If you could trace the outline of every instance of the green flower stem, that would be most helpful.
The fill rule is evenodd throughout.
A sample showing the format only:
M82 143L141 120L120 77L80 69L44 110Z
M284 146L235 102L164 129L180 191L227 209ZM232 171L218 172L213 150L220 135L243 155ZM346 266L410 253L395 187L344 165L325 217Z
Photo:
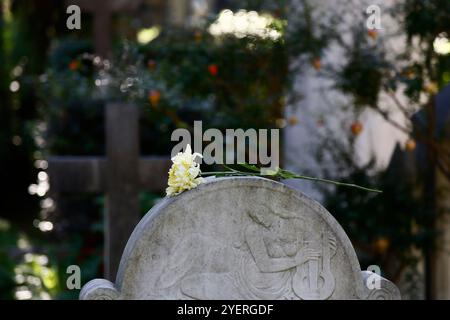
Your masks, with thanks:
M358 189L370 192L378 193L382 193L382 191L377 189L373 189L354 184L335 181L321 178L312 177L301 175L294 175L288 178L306 180L319 182L331 184L338 186L349 187ZM239 171L234 169L231 171L203 172L199 175L204 176L208 176L212 175L221 176L251 176L272 177L276 177L286 179L281 176L277 174L271 175L264 175L260 173L246 172Z
M235 175L242 176L266 176L268 175L263 175L259 173L241 172L235 170L233 171L227 171L209 172L203 172L200 174L201 176L210 175L229 176Z
M377 189L373 189L354 184L349 183L345 183L331 180L320 178L297 175L293 178L300 179L314 181L320 182L337 185L338 186L350 187L370 192L381 193L382 193L382 191Z

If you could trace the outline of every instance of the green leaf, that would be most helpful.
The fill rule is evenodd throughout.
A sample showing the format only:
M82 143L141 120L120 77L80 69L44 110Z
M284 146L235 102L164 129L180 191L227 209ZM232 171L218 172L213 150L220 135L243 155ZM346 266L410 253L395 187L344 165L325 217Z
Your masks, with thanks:
M254 165L249 164L245 163L238 163L238 165L247 169L251 171L258 172L260 172L260 168Z

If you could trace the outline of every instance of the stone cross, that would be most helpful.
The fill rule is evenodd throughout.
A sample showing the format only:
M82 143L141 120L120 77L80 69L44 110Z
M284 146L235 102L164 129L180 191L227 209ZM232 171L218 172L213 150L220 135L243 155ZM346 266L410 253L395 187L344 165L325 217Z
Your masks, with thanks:
M148 212L134 230L123 253L115 283L102 279L96 279L87 283L80 292L80 299L227 299L275 300L280 299L297 300L354 299L400 299L400 292L393 283L372 272L361 270L354 248L342 228L327 210L301 193L275 181L256 177L211 178L196 188L173 197L164 199Z
M66 0L66 5L77 5L81 8L82 14L85 12L92 14L93 18L93 39L95 53L105 58L110 53L111 47L112 26L111 25L112 15L116 12L132 11L135 10L141 1L106 0Z
M60 196L69 193L97 193L106 192L106 218L104 222L105 246L105 277L111 279L116 274L122 252L128 238L139 219L139 191L146 191L154 192L164 190L167 183L167 173L170 166L170 157L139 157L139 110L135 105L117 103L105 105L106 129L106 157L72 156L53 156L48 159L48 171L50 179L50 195L57 200Z

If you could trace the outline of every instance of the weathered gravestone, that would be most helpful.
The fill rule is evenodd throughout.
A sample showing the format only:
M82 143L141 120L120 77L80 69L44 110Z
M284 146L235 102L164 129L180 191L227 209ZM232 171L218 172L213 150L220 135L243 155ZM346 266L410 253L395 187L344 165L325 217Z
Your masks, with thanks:
M346 234L334 218L321 206L301 193L282 184L267 179L250 177L212 179L195 189L161 201L142 219L132 234L124 251L115 284L103 279L96 279L86 284L80 294L80 299L399 299L400 295L396 286L387 280L369 272L362 272L354 250ZM367 277L375 288L366 285Z

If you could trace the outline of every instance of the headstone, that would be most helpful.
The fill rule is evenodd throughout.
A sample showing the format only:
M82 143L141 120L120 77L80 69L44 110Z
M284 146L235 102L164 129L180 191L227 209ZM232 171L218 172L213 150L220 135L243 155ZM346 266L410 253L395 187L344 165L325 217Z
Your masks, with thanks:
M267 179L251 177L212 178L196 188L174 197L161 200L139 223L132 234L123 253L115 284L103 279L96 279L86 284L80 294L80 299L318 299L400 299L400 294L395 285L374 273L362 272L351 242L335 219L321 205L286 185Z

